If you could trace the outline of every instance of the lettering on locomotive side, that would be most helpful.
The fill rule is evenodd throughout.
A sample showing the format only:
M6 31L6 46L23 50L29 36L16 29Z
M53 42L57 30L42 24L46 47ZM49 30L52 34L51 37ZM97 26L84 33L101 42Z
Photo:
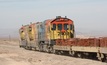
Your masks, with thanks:
M58 36L61 35L69 35L69 32L58 32Z

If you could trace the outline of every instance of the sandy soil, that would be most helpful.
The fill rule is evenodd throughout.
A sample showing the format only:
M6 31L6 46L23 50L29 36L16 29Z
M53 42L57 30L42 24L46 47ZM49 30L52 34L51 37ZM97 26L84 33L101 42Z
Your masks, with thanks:
M107 65L107 63L105 63L98 61L87 59L76 58L67 56L64 56L52 54L44 53L36 51L32 51L23 49L24 48L19 48L18 44L20 43L13 41L11 41L1 40L0 43L0 65Z

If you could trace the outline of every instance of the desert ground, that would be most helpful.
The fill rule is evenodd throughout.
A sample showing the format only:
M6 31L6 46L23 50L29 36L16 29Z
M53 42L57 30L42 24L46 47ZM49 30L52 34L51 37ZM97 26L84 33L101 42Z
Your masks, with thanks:
M17 45L19 45L19 42L18 41L14 41L10 40L12 41L5 40L1 39L3 40L0 40L0 65L107 65L107 63L102 62L90 59L84 59L72 57L63 55L59 55L46 53L35 51L26 50L22 48L21 48Z

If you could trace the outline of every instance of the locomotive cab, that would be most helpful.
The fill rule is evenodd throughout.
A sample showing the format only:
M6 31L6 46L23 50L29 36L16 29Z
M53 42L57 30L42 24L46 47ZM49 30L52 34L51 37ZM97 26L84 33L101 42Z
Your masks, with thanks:
M24 28L21 28L19 31L21 40L25 40L25 35Z
M28 41L28 39L27 35L28 37L27 30L28 25L24 25L26 26L22 26L19 30L20 36L20 47L24 47L24 49L27 45Z
M67 18L60 17L58 18L57 18L51 22L51 38L54 39L67 39L75 37L74 36L74 28L73 21Z
M35 24L31 24L29 27L28 31L29 33L29 37L30 41L34 41L35 39Z

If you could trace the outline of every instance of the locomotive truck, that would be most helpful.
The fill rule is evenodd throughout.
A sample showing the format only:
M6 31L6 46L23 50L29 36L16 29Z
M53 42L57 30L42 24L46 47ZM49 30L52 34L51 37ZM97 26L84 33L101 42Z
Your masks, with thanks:
M82 58L85 57L97 57L99 61L100 60L103 61L107 61L107 37L93 38L83 39L77 38L75 37L75 33L74 22L70 19L66 17L57 16L55 19L49 19L42 22L32 23L31 23L28 25L23 26L19 29L20 39L20 47L22 47L28 49L36 49L34 50L42 51L50 53L61 54L66 53L67 55L67 53L71 55L71 56L82 57Z

